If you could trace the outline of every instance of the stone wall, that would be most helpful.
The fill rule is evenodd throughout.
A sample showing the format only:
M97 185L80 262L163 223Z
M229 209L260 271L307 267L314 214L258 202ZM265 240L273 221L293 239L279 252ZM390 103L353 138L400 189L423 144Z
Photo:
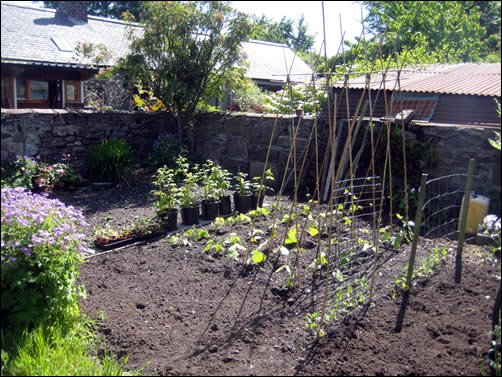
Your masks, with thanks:
M53 110L1 110L1 158L13 160L18 155L32 156L38 154L47 162L57 162L65 152L78 157L83 164L87 160L89 149L106 137L123 137L134 149L136 158L139 162L150 153L153 142L160 134L173 133L165 113L151 113L127 111ZM275 189L280 185L289 155L293 129L300 123L297 139L297 160L299 166L303 159L303 150L310 136L314 121L312 117L299 118L295 116L259 114L213 113L200 116L196 121L194 146L196 155L215 160L234 173L240 170L252 176L260 176L264 166L271 136L274 129L268 164L277 179ZM469 158L475 158L476 162L473 190L500 202L501 176L500 169L501 153L489 144L488 139L496 137L493 130L474 127L436 126L415 125L408 129L407 138L422 141L430 139L437 159L434 165L425 166L424 170L431 178L466 172ZM311 185L315 178L314 149L312 146L307 154L306 164L308 168L302 178L302 183ZM319 123L318 128L319 153L324 152L327 139L327 125ZM459 189L464 189L463 182L458 182ZM292 162L287 169L291 175ZM294 180L290 179L290 187Z
M26 109L12 110L1 109L1 160L14 160L17 155L33 156L38 154L42 160L51 163L60 160L63 153L69 153L77 158L84 168L90 148L98 144L105 138L123 138L133 147L135 156L138 161L147 156L151 149L153 143L159 135L172 132L168 125L166 113L151 113L127 111L58 110L54 109Z
M314 122L312 117L299 118L295 116L264 114L220 114L215 113L199 116L195 130L195 152L199 156L217 161L222 166L235 174L238 170L247 173L252 177L261 176L266 159L271 137L273 137L267 164L267 168L271 168L276 178L276 183L271 185L276 189L280 186L282 177L286 167L291 147L294 128L300 123L296 137L297 144L297 160L300 165L303 158L303 150L309 138ZM290 172L293 165L291 161L287 170ZM310 175L310 169L305 176L306 180ZM294 184L294 180L290 179L289 183Z
M495 148L489 143L488 139L496 139L494 129L490 129L478 127L454 126L425 126L421 125L413 127L413 131L421 141L430 138L438 161L431 167L427 166L423 169L432 177L443 177L451 174L466 173L469 159L475 159L475 163L472 188L475 192L489 197L491 201L491 211L500 213L501 173L501 152ZM461 178L451 178L454 183L463 190L465 186L465 180ZM496 131L500 132L500 128Z
M261 176L272 131L276 121L277 125L273 138L268 165L277 177L282 178L290 150L292 126L298 124L298 117L252 114L228 115L208 114L198 118L195 134L195 150L199 156L216 160L224 167L235 173L238 170L247 172L252 176ZM416 125L410 127L406 133L408 139L414 139L425 143L429 140L436 160L424 166L423 172L429 174L429 179L467 172L468 160L473 157L476 161L473 183L473 191L490 197L495 212L500 212L501 170L501 153L489 144L488 139L495 137L494 130L477 127L433 126ZM301 164L303 156L301 152L309 137L314 121L307 117L302 119L297 138L298 164ZM315 180L315 163L308 164L311 160L313 147L307 156L308 170L301 180L312 187ZM319 154L324 152L328 134L326 123L319 123L318 128ZM460 177L456 179L452 178L448 189L465 190L465 178ZM339 121L338 126L346 127L346 123ZM365 165L363 160L359 165Z

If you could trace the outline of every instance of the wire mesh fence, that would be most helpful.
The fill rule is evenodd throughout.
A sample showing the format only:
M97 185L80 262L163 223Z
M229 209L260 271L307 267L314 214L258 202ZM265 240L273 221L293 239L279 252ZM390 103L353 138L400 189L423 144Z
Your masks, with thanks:
M320 224L321 238L319 251L315 260L311 261L307 272L314 273L318 272L317 279L312 291L312 313L307 314L307 318L313 314L322 315L325 322L337 323L358 308L368 300L371 277L377 253L375 242L378 230L376 225L384 203L381 177L363 177L338 182L332 192L332 201L326 205L326 211L322 212L319 217L324 223Z
M426 238L437 238L442 237L453 240L458 238L458 229L460 210L463 197L465 193L465 179L467 179L467 173L454 174L428 180L426 184L425 201L422 209L423 217L420 235ZM459 185L460 180L464 181L464 185Z

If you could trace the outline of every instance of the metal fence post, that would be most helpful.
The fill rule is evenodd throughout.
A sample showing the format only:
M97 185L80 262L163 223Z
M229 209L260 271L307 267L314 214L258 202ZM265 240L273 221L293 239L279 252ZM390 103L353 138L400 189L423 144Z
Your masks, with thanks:
M424 201L428 174L422 174L419 196L419 199L417 207L417 211L415 220L414 233L411 250L409 262L408 267L408 272L406 282L406 288L410 290L416 254L416 250L418 242L419 237L422 218L422 209Z
M462 205L462 210L460 216L460 220L458 241L455 268L455 283L458 284L461 282L462 256L465 234L466 222L469 207L470 203L470 195L472 184L472 180L475 160L470 158L468 166L468 171L465 189L465 192Z

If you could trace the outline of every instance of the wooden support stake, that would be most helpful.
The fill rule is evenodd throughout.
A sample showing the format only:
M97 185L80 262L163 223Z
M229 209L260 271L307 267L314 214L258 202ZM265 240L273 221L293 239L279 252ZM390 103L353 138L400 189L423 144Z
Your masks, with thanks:
M406 281L406 285L407 289L411 289L411 283L416 254L416 250L418 242L420 229L422 218L422 209L424 200L428 174L422 174L421 184L420 188L419 197L415 222L414 233L408 267L408 272Z
M456 258L455 275L455 283L458 284L461 282L462 256L465 234L466 223L468 211L470 203L470 196L472 184L472 179L474 168L475 159L470 159L468 166L468 171L466 183L465 190L460 217L459 234L458 241Z

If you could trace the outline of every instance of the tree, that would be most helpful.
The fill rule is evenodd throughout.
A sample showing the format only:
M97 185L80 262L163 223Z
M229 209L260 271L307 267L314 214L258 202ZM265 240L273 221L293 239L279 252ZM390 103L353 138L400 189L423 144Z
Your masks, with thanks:
M344 41L345 48L344 53L345 61L352 72L361 72L373 68L374 71L406 65L487 61L491 62L500 61L500 1L422 1L418 2L408 1L361 1L360 3L367 8L368 14L365 20L366 39L357 38L355 43ZM340 73L344 71L343 65L344 59L341 53L328 58L327 67L325 67L324 58L312 52L310 60L314 62L313 69L319 73L336 71Z
M163 2L151 1L143 4L140 22L143 26L142 36L133 36L129 53L118 65L117 69L126 69L139 88L151 90L155 96L165 104L167 109L176 119L179 139L183 142L186 131L190 130L192 120L198 108L205 98L217 95L226 75L235 71L235 66L241 60L240 49L241 42L247 40L250 30L250 25L246 16L233 10L227 2L207 1L184 2L176 1Z
M122 19L124 12L129 12L135 19L139 19L141 5L142 1L90 1L88 7L88 14L107 18ZM45 8L57 9L60 1L35 1L35 3L42 2Z
M299 52L306 52L312 48L315 41L315 37L309 34L307 25L304 24L305 20L302 14L295 27L294 20L283 17L280 22L275 22L263 15L259 17L257 16L251 16L252 25L252 29L250 37L253 39L279 43L284 43Z
M427 60L435 60L449 63L482 61L494 52L494 47L500 39L500 18L498 14L498 37L496 28L497 19L494 13L497 9L496 5L482 4L485 14L479 4L495 2L451 1L429 1L425 2L413 1L363 1L362 4L368 9L368 15L365 20L366 31L373 36L373 42L387 29L387 37L383 47L384 53L389 53L394 47L396 41L398 53L405 48L410 50L417 48L424 50L428 56L423 56Z

